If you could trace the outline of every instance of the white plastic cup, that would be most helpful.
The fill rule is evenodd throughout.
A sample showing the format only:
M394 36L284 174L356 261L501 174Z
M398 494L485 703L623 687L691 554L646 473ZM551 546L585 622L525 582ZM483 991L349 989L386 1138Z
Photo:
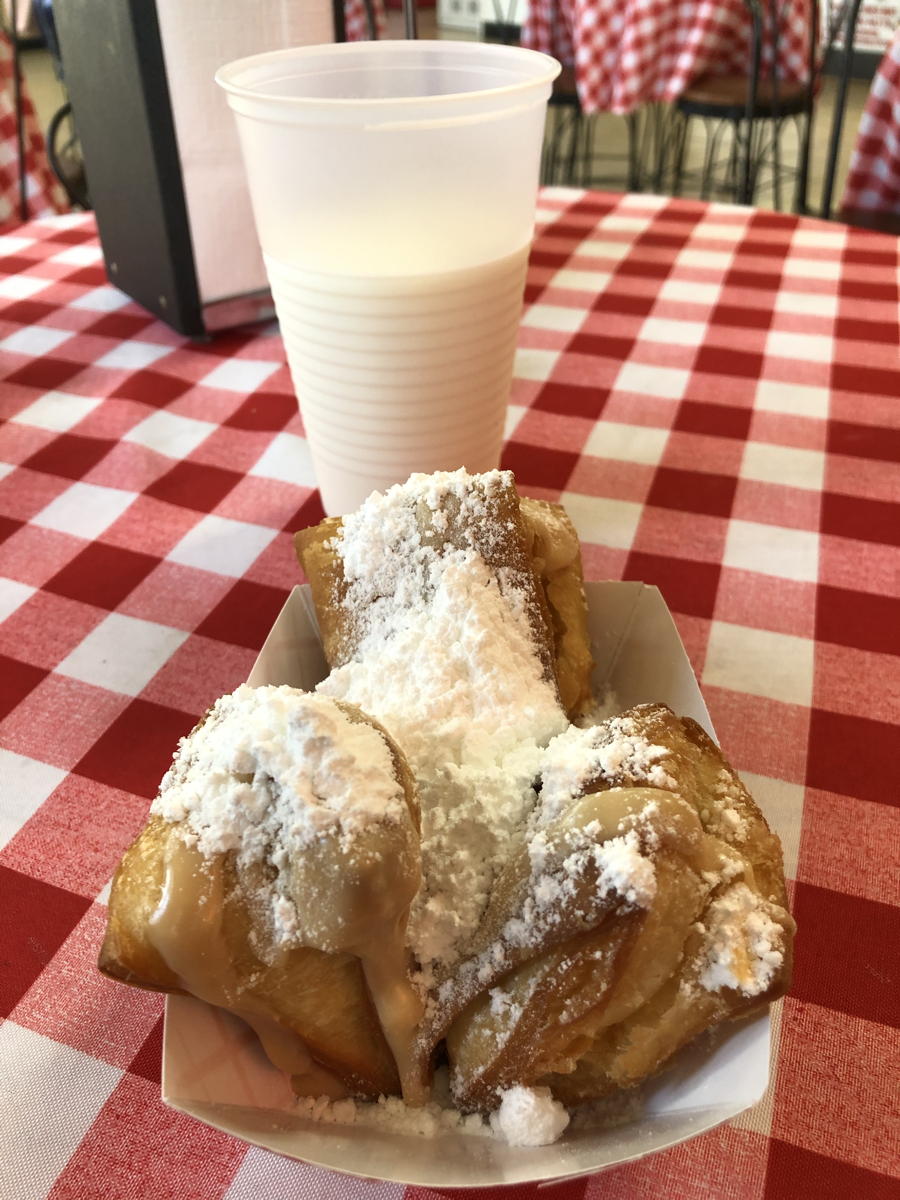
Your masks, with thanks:
M560 64L532 51L486 43L435 41L388 41L306 47L258 55L223 66L216 75L236 116L258 233L325 511L333 515L353 510L373 489L383 489L417 471L493 468L499 460L533 222L546 104Z

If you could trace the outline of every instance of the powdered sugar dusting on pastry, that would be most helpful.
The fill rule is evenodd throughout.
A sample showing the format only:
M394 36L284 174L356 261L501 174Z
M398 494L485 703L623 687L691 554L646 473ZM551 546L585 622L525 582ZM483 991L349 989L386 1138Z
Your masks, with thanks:
M150 811L167 821L179 823L206 857L236 850L240 865L267 862L282 872L292 859L324 836L334 837L346 849L375 824L395 824L408 818L408 809L387 742L381 732L368 722L354 722L332 701L285 686L241 687L217 701L201 725L182 741ZM293 927L293 903L276 882L271 900L274 928L287 936Z
M572 800L582 795L593 784L605 780L628 786L648 786L670 790L676 786L661 762L669 753L665 747L651 744L641 733L636 722L628 717L614 717L599 725L587 728L571 727L550 742L542 759L542 785L539 821L544 824L557 818Z
M357 512L346 517L336 542L347 590L344 603L360 624L352 660L334 670L318 688L322 693L349 700L381 721L404 750L419 786L422 809L422 858L424 885L410 915L409 938L427 986L431 964L451 962L478 925L493 880L513 838L521 835L535 800L533 785L542 745L566 726L566 718L537 649L529 615L525 581L512 569L487 564L484 544L516 536L497 515L502 490L512 484L508 474L493 472L475 477L459 472L412 476L408 483L372 495Z
M744 883L736 883L711 903L704 917L706 937L706 962L698 982L710 992L723 988L734 988L749 996L763 994L783 964L783 928L767 913L767 902Z

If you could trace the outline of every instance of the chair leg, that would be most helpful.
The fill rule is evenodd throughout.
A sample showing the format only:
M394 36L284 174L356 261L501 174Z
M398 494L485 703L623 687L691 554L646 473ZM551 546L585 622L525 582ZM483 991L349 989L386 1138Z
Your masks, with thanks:
M671 190L673 196L680 196L682 187L684 162L689 122L687 117L677 111L673 111L670 127L673 133L672 148L672 169Z
M772 156L773 168L773 184L774 206L777 211L782 211L782 180L781 176L782 168L780 139L781 135L781 119L776 117L772 122L773 128Z

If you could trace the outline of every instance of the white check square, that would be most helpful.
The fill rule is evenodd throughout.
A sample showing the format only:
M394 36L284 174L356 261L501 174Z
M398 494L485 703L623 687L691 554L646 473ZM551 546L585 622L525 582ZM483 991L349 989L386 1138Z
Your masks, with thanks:
M248 473L252 476L259 476L278 480L299 486L315 487L316 483L308 441L294 434L280 432L271 441L259 459Z
M783 290L776 293L775 304L776 311L782 313L819 316L831 318L837 314L838 308L838 297L833 295L809 292Z
M555 367L560 355L560 351L529 348L521 348L516 351L514 363L514 374L515 378L543 382L549 379Z
M20 251L32 245L35 239L8 234L0 236L0 255L4 256L17 254Z
M47 326L33 325L22 328L0 342L0 350L11 353L24 354L38 357L52 352L64 342L74 336L72 331L55 329Z
M795 360L823 363L832 363L834 355L834 340L831 336L798 333L778 330L771 330L766 339L766 355L774 357L781 357Z
M601 421L594 426L586 442L583 453L612 460L655 465L660 461L669 435L668 431L657 428L631 425L609 421Z
M0 833L0 847L7 844L44 802L66 776L66 771L10 751L0 747Z
M76 481L67 490L57 497L32 519L32 523L64 533L90 540L95 539L120 517L136 498L136 493Z
M176 545L167 557L170 561L236 578L242 577L255 560L277 535L276 530L209 514L200 520Z
M730 252L717 250L709 250L689 247L680 251L676 260L678 267L687 267L707 269L724 272L730 267L734 260L734 254Z
M107 690L131 696L137 696L188 636L184 631L116 613L109 613L56 668L58 673Z
M672 319L648 317L641 328L639 335L639 340L675 345L690 346L698 346L704 341L708 327L705 323Z
M603 545L616 549L631 549L643 509L642 504L603 497L592 497L577 493L564 493L561 500L582 541Z
M667 301L685 302L710 306L717 303L721 295L722 285L714 283L701 283L690 280L674 279L666 279L659 290L659 299Z
M825 466L825 455L822 451L757 442L746 442L740 473L742 478L792 487L820 491L824 480Z
M100 260L102 256L100 248L94 245L85 244L72 246L54 255L52 261L69 265L82 266L92 265Z
M138 370L151 365L172 352L173 347L132 340L123 342L99 358L95 365L103 368Z
M815 582L818 576L819 536L816 532L733 519L729 523L723 557L723 565L735 568L802 582Z
M792 256L784 259L783 278L799 278L804 280L815 279L835 281L841 278L841 263L837 260Z
M4 1138L16 1151L4 1160L5 1194L11 1197L46 1197L124 1074L121 1070L7 1019L0 1028L0 1064L8 1064L0 1073L0 1107L4 1114ZM65 1080L66 1102L60 1102L60 1083Z
M615 389L620 392L629 392L672 400L679 400L684 396L691 372L681 369L630 361L623 364L616 379Z
M627 257L633 248L631 241L615 241L598 238L584 240L579 247L578 253L580 257L594 257L619 261Z
M784 854L785 873L790 878L796 878L801 834L805 790L803 785L742 771L741 778L759 805L773 830L781 840Z
M0 577L0 622L4 621L33 595L37 589L33 587L11 579Z
M56 391L50 391L41 396L30 405L10 419L14 422L60 432L67 431L80 422L102 402L102 398L85 396Z
M512 437L519 423L524 415L528 410L524 407L517 405L509 404L506 411L504 433L504 441Z
M173 458L184 458L200 445L217 427L214 423L203 421L158 409L123 435L123 441L136 443Z
M762 411L814 418L823 419L829 417L830 395L828 388L771 380L761 380L758 385L754 401L754 407Z
M567 333L575 332L580 328L585 318L583 309L537 303L533 305L524 312L521 322L523 326Z
M225 360L199 381L202 385L218 389L242 393L252 392L281 367L281 362L235 359Z
M28 298L51 285L51 280L21 274L8 276L0 281L0 297L11 300L18 300Z
M111 286L103 285L83 294L68 303L68 307L99 312L111 312L116 311L130 303L130 298L122 292Z
M603 292L612 277L610 272L588 270L572 268L562 268L553 277L551 281L551 287L596 294Z
M711 627L702 677L703 685L721 687L790 704L809 706L812 700L814 668L814 642L810 639L713 620Z

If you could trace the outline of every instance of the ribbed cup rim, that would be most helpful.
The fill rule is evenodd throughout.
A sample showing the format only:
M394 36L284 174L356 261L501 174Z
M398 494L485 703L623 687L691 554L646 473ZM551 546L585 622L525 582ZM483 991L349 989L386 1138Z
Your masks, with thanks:
M215 82L232 96L251 101L268 101L295 111L328 109L350 115L364 110L377 118L378 113L427 108L436 110L489 97L494 101L509 102L543 84L549 85L561 71L560 63L548 55L525 48L478 42L381 40L370 42L340 43L290 48L249 56L224 65L215 72ZM267 85L285 76L271 74L270 68L282 63L323 64L330 58L352 64L383 58L388 54L424 59L458 54L461 66L467 58L484 60L484 65L518 62L529 68L527 76L518 81L497 86L428 96L360 97L286 96L267 89Z

